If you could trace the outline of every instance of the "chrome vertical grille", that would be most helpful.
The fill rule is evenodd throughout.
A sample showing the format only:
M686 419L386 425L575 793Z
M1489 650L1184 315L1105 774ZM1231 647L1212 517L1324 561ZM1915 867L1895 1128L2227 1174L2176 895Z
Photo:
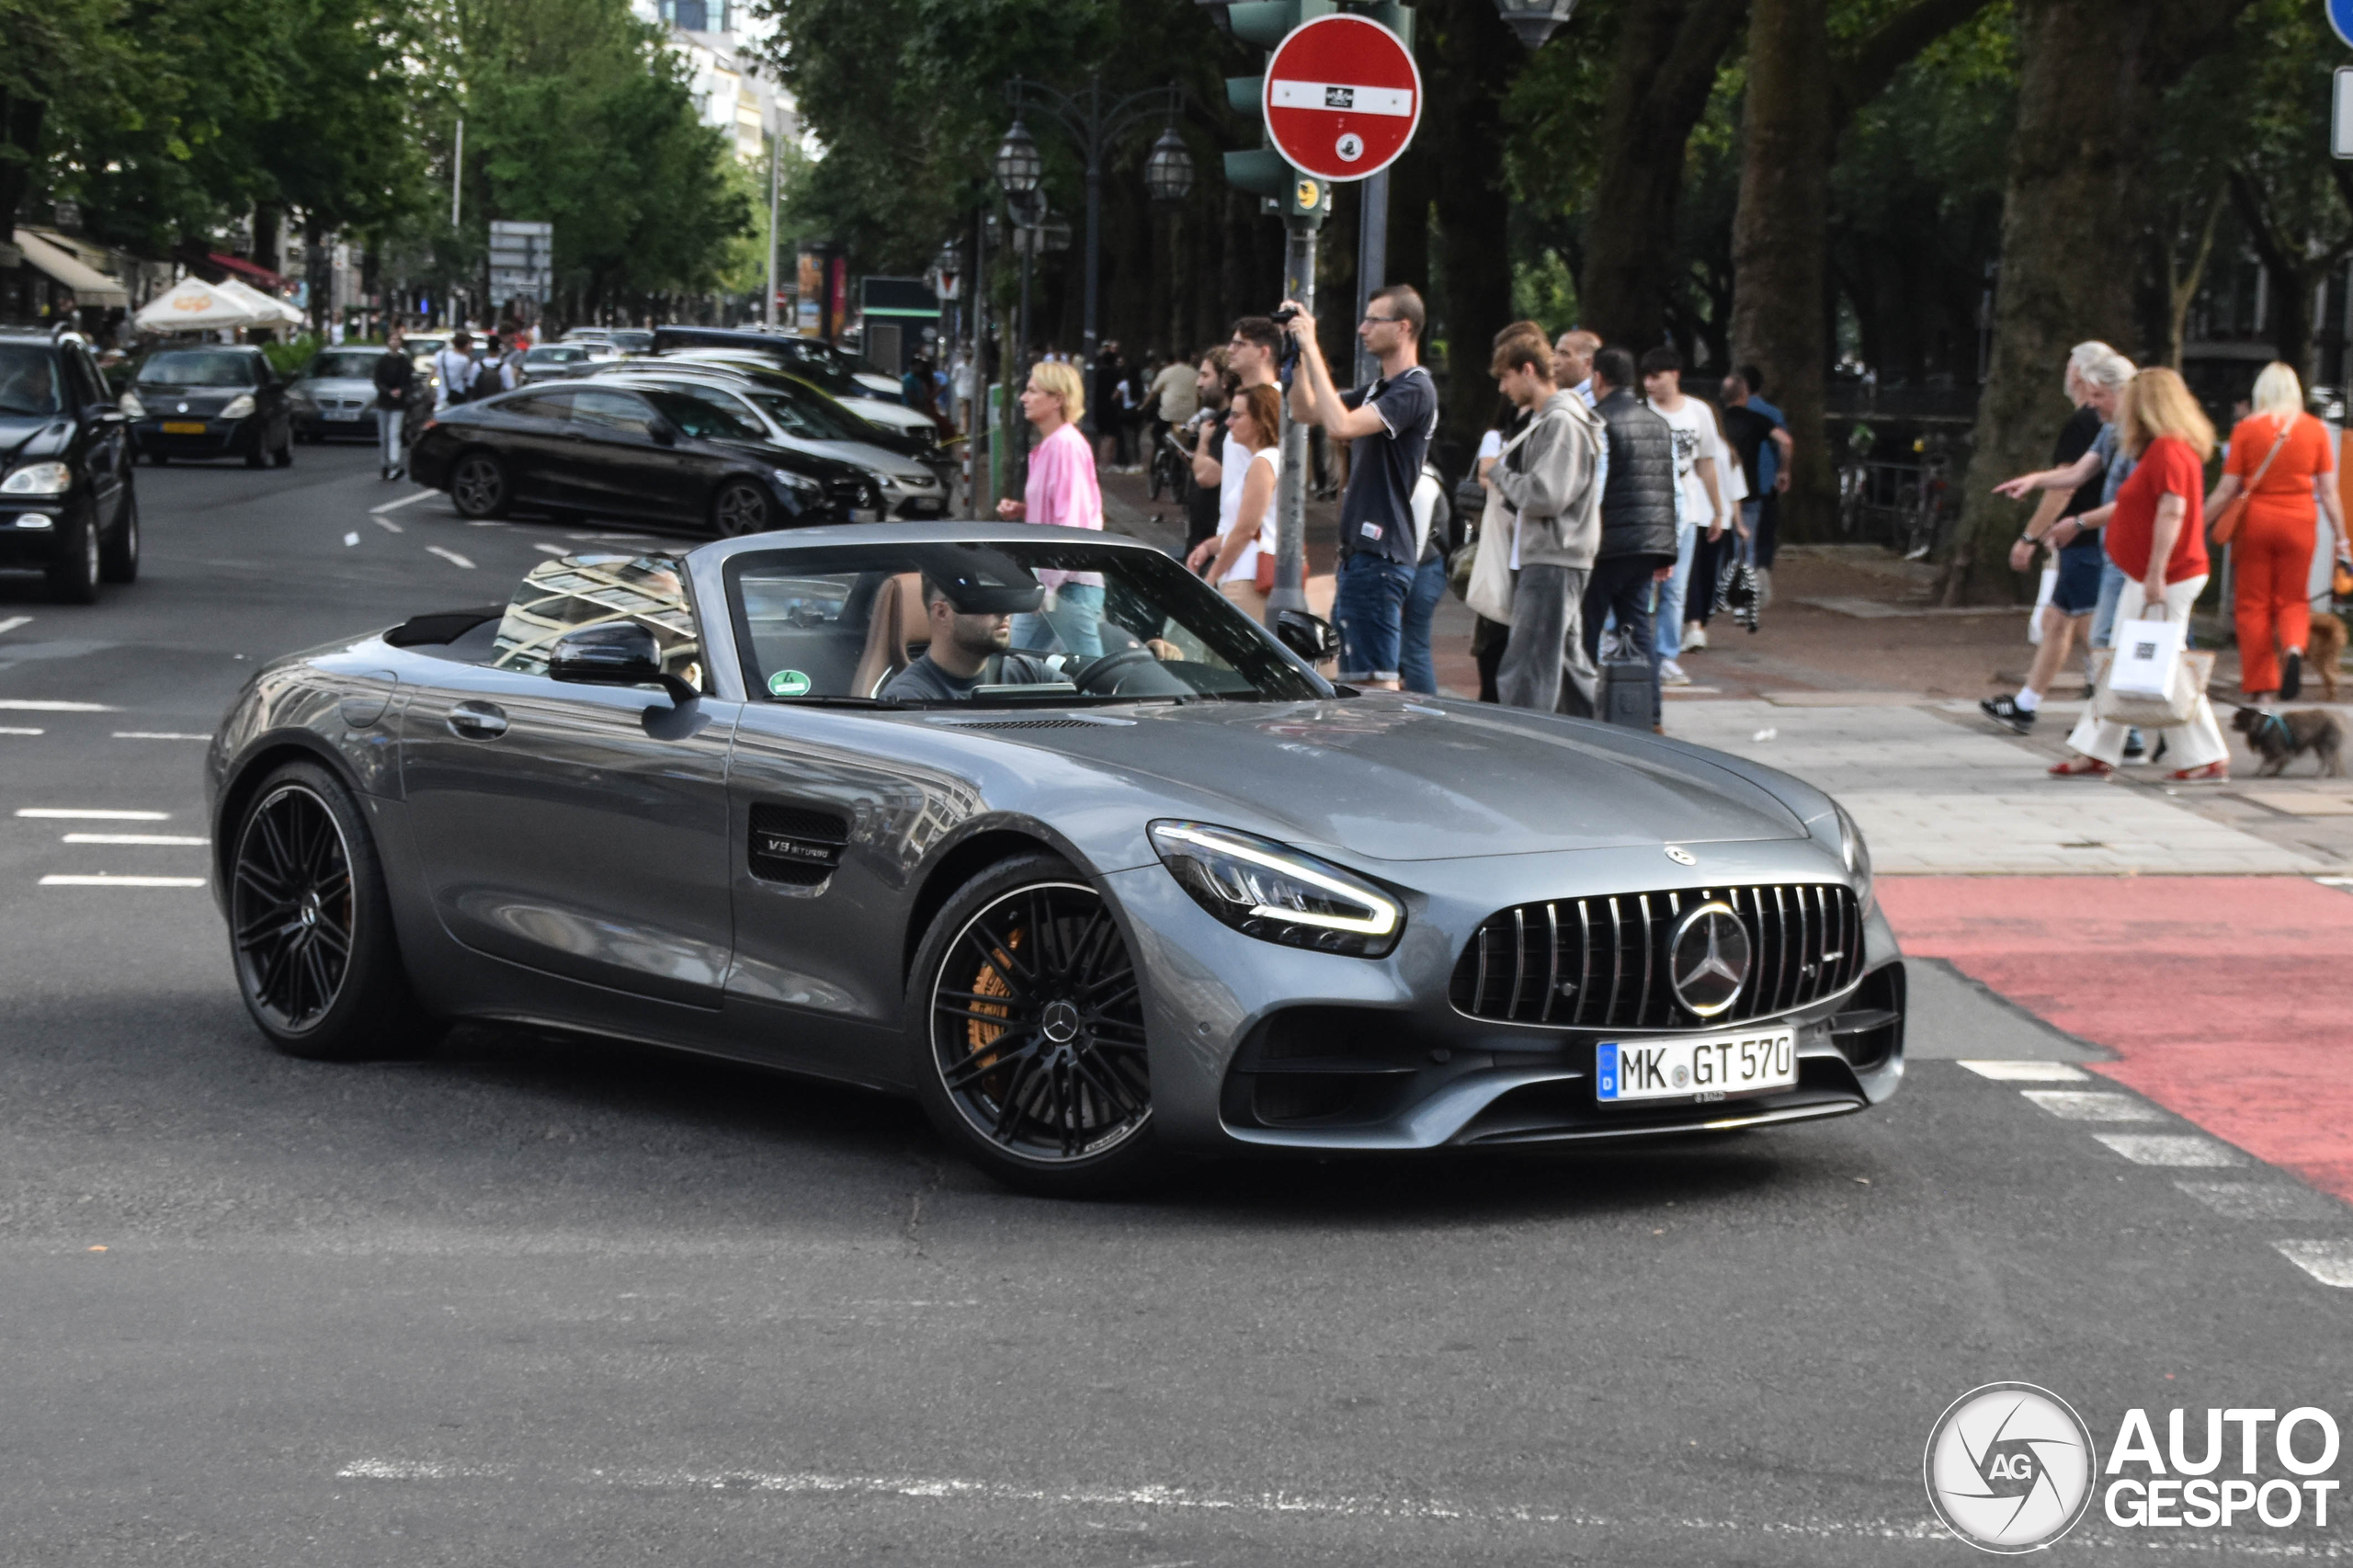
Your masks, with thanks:
M1454 1006L1472 1017L1497 1021L1600 1028L1675 1028L1771 1017L1842 992L1860 979L1863 927L1855 893L1843 884L1802 883L1677 890L1528 903L1501 911L1484 920L1455 967L1450 991ZM1751 950L1748 978L1732 1007L1703 1021L1680 1006L1669 983L1671 940L1688 913L1712 900L1730 907L1747 933Z

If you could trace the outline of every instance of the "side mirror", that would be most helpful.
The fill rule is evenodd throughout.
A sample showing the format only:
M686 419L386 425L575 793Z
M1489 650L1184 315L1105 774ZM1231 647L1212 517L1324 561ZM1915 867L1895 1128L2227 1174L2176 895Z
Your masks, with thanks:
M618 622L580 629L562 636L550 650L549 678L564 683L622 687L658 685L667 692L676 705L683 706L701 694L682 679L663 670L659 648L652 631L637 622Z
M679 437L679 432L676 427L666 420L657 416L649 425L649 432L654 443L665 447L675 446Z
M1302 610L1285 608L1275 612L1272 629L1280 642L1312 665L1336 656L1341 645L1337 630L1325 619Z

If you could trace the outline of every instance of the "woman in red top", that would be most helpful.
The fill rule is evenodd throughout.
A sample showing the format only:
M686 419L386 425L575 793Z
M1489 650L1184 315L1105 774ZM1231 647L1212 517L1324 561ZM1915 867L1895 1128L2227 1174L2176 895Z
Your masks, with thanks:
M2185 621L2209 574L2203 527L2204 465L2216 445L2214 430L2177 371L2156 367L2140 371L2129 386L2120 414L2121 446L2139 464L2117 494L2104 537L2108 556L2127 575L2117 614L2117 625L2143 618ZM2169 739L2182 767L2169 776L2176 783L2227 781L2228 748L2202 691L2188 720ZM2081 755L2052 767L2054 776L2106 778L2122 759L2127 726L2096 720L2088 710L2066 743Z
M2242 687L2257 704L2268 704L2274 694L2291 701L2301 694L2302 657L2309 630L2311 563L2316 540L2315 491L2337 540L2344 538L2344 520L2334 478L2336 464L2326 427L2302 409L2302 389L2292 368L2275 361L2255 381L2252 413L2233 432L2223 475L2205 505L2210 518L2245 488L2250 500L2231 543Z

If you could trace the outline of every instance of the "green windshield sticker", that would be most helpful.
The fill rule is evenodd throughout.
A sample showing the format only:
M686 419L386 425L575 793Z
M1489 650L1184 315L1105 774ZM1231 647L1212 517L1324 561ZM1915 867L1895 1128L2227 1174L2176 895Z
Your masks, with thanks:
M789 669L778 671L769 677L767 684L769 691L775 696L788 698L806 695L812 688L812 679L802 672Z

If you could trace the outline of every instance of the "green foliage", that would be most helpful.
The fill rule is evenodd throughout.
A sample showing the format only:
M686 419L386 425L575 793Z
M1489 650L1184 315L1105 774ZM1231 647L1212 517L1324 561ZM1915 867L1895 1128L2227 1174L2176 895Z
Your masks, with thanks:
M1574 274L1557 250L1547 246L1532 259L1515 259L1513 278L1513 311L1515 319L1535 321L1548 324L1556 334L1578 319Z
M288 340L266 342L261 346L266 358L281 379L292 379L302 371L324 346L324 340L319 334L304 334Z

